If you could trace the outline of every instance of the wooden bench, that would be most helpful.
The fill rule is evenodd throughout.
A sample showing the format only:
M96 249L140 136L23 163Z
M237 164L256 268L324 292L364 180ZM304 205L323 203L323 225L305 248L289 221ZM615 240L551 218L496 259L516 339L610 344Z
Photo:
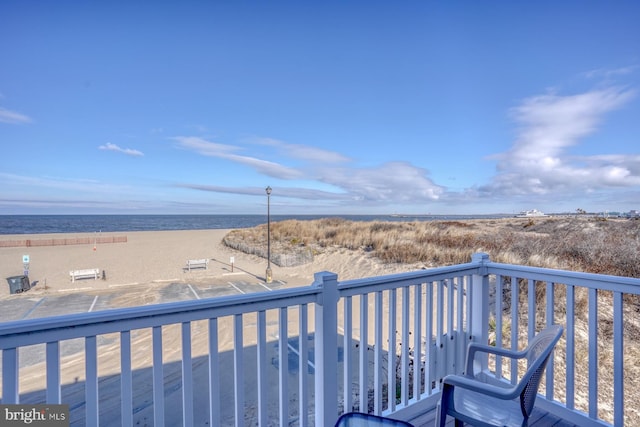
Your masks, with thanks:
M195 260L188 260L187 263L187 270L190 271L192 270L190 269L201 268L207 269L208 267L209 259L197 259Z
M70 271L71 280L73 283L77 279L90 278L94 278L92 279L97 280L100 274L100 269L96 268L95 269L91 269L75 270Z

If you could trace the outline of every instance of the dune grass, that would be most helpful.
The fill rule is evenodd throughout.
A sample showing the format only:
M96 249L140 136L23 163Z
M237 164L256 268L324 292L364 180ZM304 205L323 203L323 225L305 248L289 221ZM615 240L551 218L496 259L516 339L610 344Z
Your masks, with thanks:
M362 250L386 263L419 264L430 267L456 264L469 262L472 253L480 251L490 253L492 261L632 277L640 277L640 265L637 261L640 254L640 221L624 220L600 220L593 218L571 217L536 219L517 219L405 222L387 222L381 221L365 222L331 218L305 221L289 220L271 223L271 235L272 253L310 250L316 253L342 248L352 250ZM266 224L255 227L231 231L224 239L225 244L235 248L243 246L257 253L262 253L266 247Z

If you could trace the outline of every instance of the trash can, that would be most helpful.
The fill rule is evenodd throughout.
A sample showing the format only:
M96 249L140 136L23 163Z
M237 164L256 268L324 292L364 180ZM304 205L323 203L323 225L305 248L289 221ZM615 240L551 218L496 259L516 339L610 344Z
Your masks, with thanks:
M23 275L21 276L17 276L9 277L6 279L9 285L11 295L12 294L21 293L30 289L30 284L28 276Z

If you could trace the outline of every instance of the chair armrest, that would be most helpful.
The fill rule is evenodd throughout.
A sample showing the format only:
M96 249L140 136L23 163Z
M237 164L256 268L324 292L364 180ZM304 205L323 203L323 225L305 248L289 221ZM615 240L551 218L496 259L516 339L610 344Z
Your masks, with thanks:
M505 388L482 382L469 377L458 375L447 375L443 380L444 384L449 386L465 388L465 389L491 396L503 400L511 400L519 396L519 390L515 387Z
M466 368L465 373L471 377L473 374L473 363L476 353L484 353L493 354L499 356L508 357L514 359L520 359L526 356L526 351L515 351L503 348L473 342L468 345L467 352Z

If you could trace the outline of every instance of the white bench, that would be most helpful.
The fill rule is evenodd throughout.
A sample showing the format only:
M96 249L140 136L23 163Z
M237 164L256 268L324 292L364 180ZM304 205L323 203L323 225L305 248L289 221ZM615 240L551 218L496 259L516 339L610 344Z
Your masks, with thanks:
M89 278L93 278L94 280L98 279L98 278L100 274L100 269L96 268L95 269L91 269L75 270L70 271L71 280L73 283L77 279Z
M192 270L190 269L201 268L207 269L208 267L209 259L197 259L195 260L188 260L187 263L187 270L190 271Z

